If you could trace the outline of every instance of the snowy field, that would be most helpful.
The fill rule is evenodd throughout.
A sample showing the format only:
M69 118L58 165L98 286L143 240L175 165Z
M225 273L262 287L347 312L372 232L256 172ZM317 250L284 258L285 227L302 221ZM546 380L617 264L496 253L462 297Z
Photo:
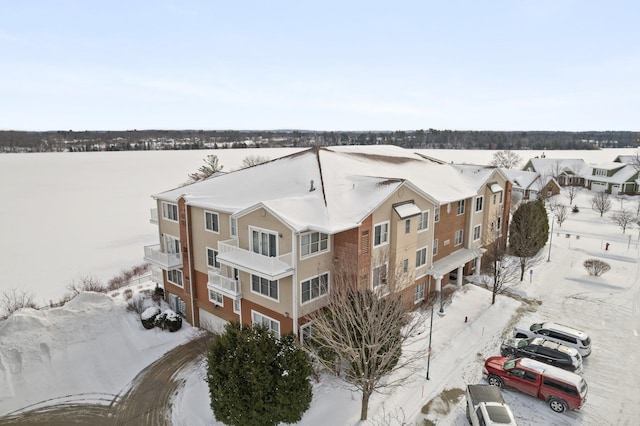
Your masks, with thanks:
M526 326L535 321L550 319L585 330L592 337L593 354L585 360L584 376L589 385L587 403L580 412L554 414L544 402L513 391L503 392L520 425L636 425L640 414L640 391L637 386L640 316L638 227L628 229L626 233L590 208L590 193L584 191L578 198L579 213L571 213L561 228L555 224L552 243L544 248L543 261L534 267L534 274L510 289L521 297L500 296L492 307L490 292L471 284L455 293L444 317L434 316L429 381L425 380L430 312L421 313L426 329L406 350L424 352L424 359L411 382L390 394L372 396L369 425L404 424L422 425L426 418L440 425L466 425L462 392L467 383L481 383L483 360L499 353L499 344L515 324ZM0 172L2 199L12 201L0 205L1 234L9 239L0 252L10 276L0 284L0 290L24 287L46 300L64 293L68 280L89 274L106 280L124 268L142 262L142 246L158 240L154 226L149 224L150 194L174 187L200 166L206 154L215 153L227 170L238 166L245 156L259 154L275 158L293 151L235 150L125 153L51 154L0 155ZM40 311L25 310L0 324L0 416L33 404L57 403L67 395L85 394L91 402L121 392L139 370L188 337L188 324L178 334L143 329L135 314L128 314L120 298L86 294L61 308ZM335 380L326 378L314 386L314 400L299 425L358 425L361 396L333 385ZM201 370L194 370L175 399L173 418L175 425L217 425L208 407L208 393ZM449 161L487 163L493 152L427 150L429 155ZM583 158L588 162L612 161L616 155L633 154L635 150L606 150L597 152L547 152L547 157ZM589 277L581 263L593 257L607 261L613 268L600 278ZM637 200L628 199L623 206L635 210ZM519 152L525 160L539 152ZM620 201L614 200L613 209L620 209ZM425 415L422 408L429 403L430 410ZM104 351L105 344L116 350Z

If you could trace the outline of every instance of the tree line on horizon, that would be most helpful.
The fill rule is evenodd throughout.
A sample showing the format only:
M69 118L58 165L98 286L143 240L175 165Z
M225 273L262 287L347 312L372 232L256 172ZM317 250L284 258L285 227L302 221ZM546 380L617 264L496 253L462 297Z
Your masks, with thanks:
M316 146L388 144L414 149L482 149L505 150L587 150L603 148L635 148L640 146L640 132L618 131L565 132L561 131L469 131L428 129L405 131L350 131L258 130L250 131L228 130L139 130L117 131L51 131L39 132L17 131L0 131L0 152L77 152L100 151L157 150L213 149L259 147L307 147Z

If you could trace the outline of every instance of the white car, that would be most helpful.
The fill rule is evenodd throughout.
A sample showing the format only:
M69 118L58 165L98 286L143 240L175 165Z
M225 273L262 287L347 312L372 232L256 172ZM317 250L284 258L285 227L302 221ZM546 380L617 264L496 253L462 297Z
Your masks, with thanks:
M543 337L547 340L554 341L577 349L582 357L586 357L590 355L591 351L591 341L589 337L585 332L560 324L552 322L546 322L542 323L534 323L528 328L514 328L514 337L519 338L524 338Z

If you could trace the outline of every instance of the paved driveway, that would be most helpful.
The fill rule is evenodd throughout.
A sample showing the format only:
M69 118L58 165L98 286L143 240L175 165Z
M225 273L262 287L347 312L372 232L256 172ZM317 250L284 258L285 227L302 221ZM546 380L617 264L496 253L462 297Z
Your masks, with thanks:
M170 407L173 396L184 380L179 378L181 372L192 367L204 357L212 335L203 333L187 343L175 348L140 372L134 379L129 387L111 399L108 404L86 403L81 402L87 399L85 395L72 395L65 398L65 402L30 410L27 408L19 413L0 417L0 424L32 426L43 425L51 426L58 425L80 425L107 426L122 425L151 426L170 425Z

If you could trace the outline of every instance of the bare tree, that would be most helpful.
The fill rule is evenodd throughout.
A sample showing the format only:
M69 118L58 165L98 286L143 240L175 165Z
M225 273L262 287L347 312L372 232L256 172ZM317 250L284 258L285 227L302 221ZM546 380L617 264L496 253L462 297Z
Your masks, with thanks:
M586 259L583 264L585 268L591 276L599 276L610 270L610 265L602 260L596 259Z
M415 361L425 356L422 352L411 353L403 350L403 345L418 332L422 321L412 320L408 307L395 292L395 288L401 288L407 284L406 278L391 276L387 277L386 296L381 296L378 291L373 291L358 284L356 271L346 269L334 271L327 307L310 315L312 323L310 354L325 370L344 379L348 387L362 392L361 409L361 420L367 420L369 399L372 394L386 388L401 386L414 372ZM342 366L336 370L336 361ZM396 282L397 278L405 282Z
M633 223L636 218L635 214L631 210L623 209L615 212L610 215L610 219L622 229L624 234L626 232L626 228Z
M249 155L244 158L242 162L241 168L245 168L250 167L264 163L270 161L270 158L265 156L257 155Z
M5 319L18 310L24 308L30 308L37 309L38 307L34 301L34 295L24 290L12 289L13 290L4 291L0 297L0 321Z
M599 212L601 217L606 213L610 211L612 202L611 202L609 194L603 191L604 192L599 192L594 196L592 197L591 201L592 209L597 212Z
M81 292L86 291L99 292L103 292L107 291L100 281L95 278L91 276L82 276L79 280L75 280L68 284L67 288L72 294L72 298L76 296Z
M512 169L517 168L522 161L522 158L516 153L510 150L506 150L502 151L499 151L493 154L493 159L490 163L491 166L499 167L503 168Z
M570 185L572 186L565 187L565 195L569 200L569 204L573 204L574 201L582 190L582 188L578 186Z
M196 182L207 178L218 172L222 171L223 166L218 164L218 160L217 156L212 154L207 156L204 160L205 165L201 166L196 173L189 174L190 181L189 183Z
M497 227L499 212L490 217L490 224L489 228L483 235L483 245L487 250L483 256L482 269L484 274L489 277L488 285L491 284L492 294L492 304L495 304L496 295L501 293L506 289L508 284L516 281L518 274L518 265L514 258L507 254L506 244L504 239L501 235L500 229Z
M561 227L563 222L567 219L569 211L567 207L567 206L560 204L552 204L554 205L550 205L550 208L553 215L554 215L557 222L560 227Z

